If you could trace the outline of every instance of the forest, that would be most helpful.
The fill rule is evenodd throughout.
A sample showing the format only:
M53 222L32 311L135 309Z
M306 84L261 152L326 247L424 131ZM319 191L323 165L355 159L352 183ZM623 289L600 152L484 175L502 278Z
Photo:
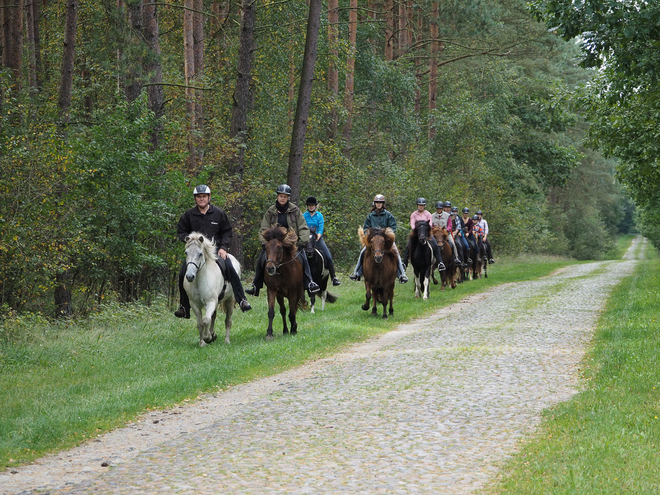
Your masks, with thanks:
M584 16L570 24L556 2L509 0L169 0L0 0L2 66L0 85L0 319L29 311L51 316L82 315L107 301L148 303L161 295L173 300L183 249L175 235L178 216L193 205L192 188L203 183L212 189L211 202L227 211L235 228L232 252L249 272L260 248L257 236L262 213L275 201L275 187L288 182L295 204L314 194L326 221L326 239L340 267L350 269L360 248L356 233L377 194L385 194L389 210L404 227L420 195L432 206L439 200L484 211L496 255L514 256L522 252L568 256L580 260L601 258L620 235L638 227L657 244L660 232L653 230L657 189L645 186L658 170L652 122L642 116L649 103L643 90L618 99L605 95L618 68L614 59L601 63L615 43L605 44L599 52L574 40L583 32L599 33ZM627 73L627 88L647 76L651 102L658 90L648 66ZM629 33L628 47L642 42Z

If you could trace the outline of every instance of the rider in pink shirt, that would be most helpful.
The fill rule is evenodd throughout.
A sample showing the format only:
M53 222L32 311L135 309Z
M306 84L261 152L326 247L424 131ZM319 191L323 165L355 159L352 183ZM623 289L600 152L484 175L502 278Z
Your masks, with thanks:
M412 213L410 217L411 229L414 230L416 222L421 220L429 222L429 226L432 226L432 216L429 212L425 210L426 202L425 198L421 197L417 199L417 210ZM446 269L441 257L440 251L436 240L431 234L428 240L433 252L434 256L438 262L438 270L441 271ZM408 260L410 253L410 239L405 251L403 260L404 266L407 266Z

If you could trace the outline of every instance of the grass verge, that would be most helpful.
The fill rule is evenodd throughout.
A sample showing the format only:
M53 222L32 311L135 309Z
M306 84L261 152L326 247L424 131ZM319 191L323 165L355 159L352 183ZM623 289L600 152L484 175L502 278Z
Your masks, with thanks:
M457 289L440 292L439 286L432 286L430 301L415 300L413 277L407 285L397 284L393 318L384 320L360 309L364 296L364 286L343 276L344 283L331 291L339 296L339 301L314 314L300 312L298 336L284 337L278 311L276 317L274 342L264 342L267 324L266 297L252 298L253 310L245 315L235 311L231 345L223 344L224 326L215 329L220 338L213 344L200 349L195 321L175 319L164 305L112 307L84 322L52 324L37 317L28 316L0 322L0 467L14 466L31 461L47 453L74 446L130 421L149 409L162 408L237 384L279 372L336 352L345 346L391 330L398 325L501 283L527 280L546 275L572 262L556 258L534 257L499 261L489 267L489 278L460 284Z
M660 298L660 269L657 252L649 247L646 261L640 262L634 275L624 280L613 292L597 327L592 348L585 362L585 389L571 400L547 410L540 431L505 467L503 477L488 491L492 493L523 494L563 494L620 493L655 494L660 492L660 317L658 302Z

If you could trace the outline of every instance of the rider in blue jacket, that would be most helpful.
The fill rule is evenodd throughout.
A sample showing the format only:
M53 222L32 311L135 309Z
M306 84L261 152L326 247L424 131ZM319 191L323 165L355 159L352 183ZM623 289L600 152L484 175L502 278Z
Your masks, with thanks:
M371 228L379 228L381 229L390 228L396 233L397 224L393 215L385 209L385 198L382 194L378 194L374 197L372 210L366 217L363 227L365 231ZM354 273L349 276L350 280L359 281L362 274L362 268L366 246L361 251L359 257L358 262L355 268ZM407 283L408 279L405 273L405 268L402 263L400 255L395 243L393 248L397 255L398 262L397 273L400 283Z
M324 218L322 214L317 211L318 201L314 196L309 196L306 200L307 211L305 211L303 215L308 227L315 230L317 239L316 246L321 252L327 263L327 267L331 277L333 286L338 286L341 282L337 279L333 260L332 256L323 238L324 228Z

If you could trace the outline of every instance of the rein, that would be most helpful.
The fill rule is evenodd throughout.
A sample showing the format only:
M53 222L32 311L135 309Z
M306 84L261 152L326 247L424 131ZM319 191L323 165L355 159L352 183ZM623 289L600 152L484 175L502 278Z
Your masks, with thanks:
M292 262L293 261L301 254L301 251L297 251L296 255L291 259L285 262L280 262L279 264L277 260L268 259L266 260L266 264L271 263L275 264L276 270L280 268L282 266Z

